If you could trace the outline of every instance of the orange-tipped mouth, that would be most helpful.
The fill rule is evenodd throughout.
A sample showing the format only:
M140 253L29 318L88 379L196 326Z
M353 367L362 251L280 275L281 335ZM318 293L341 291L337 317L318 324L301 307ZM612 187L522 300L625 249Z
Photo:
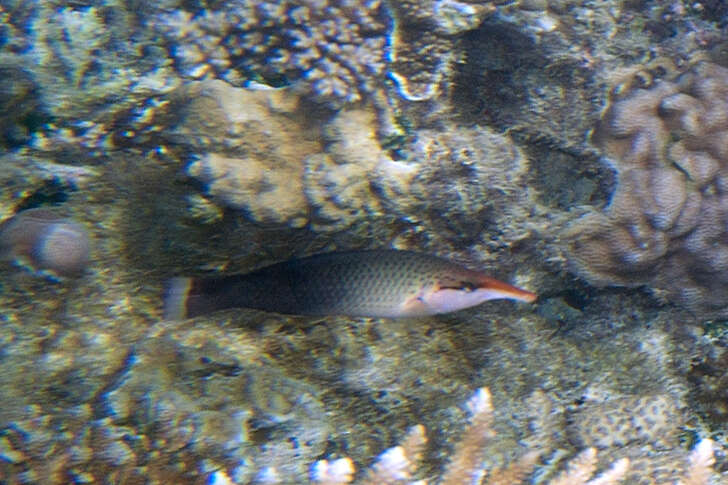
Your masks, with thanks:
M531 303L538 299L536 294L512 285L500 281L489 277L484 277L480 282L479 288L486 290L491 291L497 294L502 298L508 298Z

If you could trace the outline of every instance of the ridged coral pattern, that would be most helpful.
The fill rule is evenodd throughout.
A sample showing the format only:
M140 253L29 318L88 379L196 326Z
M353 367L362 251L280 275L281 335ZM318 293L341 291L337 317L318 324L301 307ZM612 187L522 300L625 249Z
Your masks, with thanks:
M728 235L725 224L728 214L728 69L703 61L673 80L662 80L647 88L639 88L611 102L594 134L594 140L609 156L618 172L619 182L610 204L604 214L591 214L575 222L568 230L571 262L578 273L594 284L635 286L647 284L659 294L707 314L728 315Z

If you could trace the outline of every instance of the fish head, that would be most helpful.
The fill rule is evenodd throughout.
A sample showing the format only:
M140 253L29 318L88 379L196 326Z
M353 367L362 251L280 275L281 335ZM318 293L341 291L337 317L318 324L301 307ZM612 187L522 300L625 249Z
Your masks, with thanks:
M527 302L534 302L538 295L517 287L480 274L476 274L466 278L444 278L432 285L423 289L414 297L409 299L404 306L403 311L411 316L439 314L457 311L477 305L489 300L500 299L509 299Z

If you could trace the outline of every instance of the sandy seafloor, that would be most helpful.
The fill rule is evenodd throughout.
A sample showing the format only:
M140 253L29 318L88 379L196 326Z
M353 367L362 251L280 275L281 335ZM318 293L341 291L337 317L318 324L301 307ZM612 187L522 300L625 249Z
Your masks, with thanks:
M728 70L728 10L722 1L592 0L393 0L163 1L159 2L0 0L0 221L12 221L26 210L44 208L79 224L91 239L91 257L80 277L52 278L13 253L0 265L0 483L425 483L522 483L585 483L606 470L622 470L598 483L728 484L728 323L728 195ZM172 276L230 274L318 252L375 248L410 249L449 258L539 294L533 305L500 300L451 314L409 320L287 316L241 309L180 321L163 320L162 298L165 281ZM480 389L488 389L493 409L482 422L465 403ZM322 471L322 460L356 470L351 474ZM405 438L415 425L422 425L426 444ZM401 444L399 461L381 460L384 451ZM0 248L19 252L0 227ZM578 468L582 478L559 474Z

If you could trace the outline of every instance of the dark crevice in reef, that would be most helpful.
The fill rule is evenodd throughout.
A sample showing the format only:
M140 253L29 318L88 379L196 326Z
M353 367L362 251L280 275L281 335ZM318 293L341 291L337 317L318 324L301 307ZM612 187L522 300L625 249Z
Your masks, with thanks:
M71 192L76 190L74 187L59 180L54 178L46 181L43 184L23 198L22 202L17 205L16 212L43 206L54 206L59 205L67 201Z
M507 127L515 123L519 114L528 104L528 81L534 69L543 69L547 63L546 56L539 53L539 49L531 38L515 27L502 23L486 21L481 27L466 34L463 39L465 62L456 64L453 82L453 105L464 120L501 127Z
M574 207L587 205L602 208L608 205L617 184L617 173L594 154L590 156L565 150L545 141L524 140L516 134L514 138L527 153L531 163L531 168L529 185L537 189L539 202L546 206L566 211Z

